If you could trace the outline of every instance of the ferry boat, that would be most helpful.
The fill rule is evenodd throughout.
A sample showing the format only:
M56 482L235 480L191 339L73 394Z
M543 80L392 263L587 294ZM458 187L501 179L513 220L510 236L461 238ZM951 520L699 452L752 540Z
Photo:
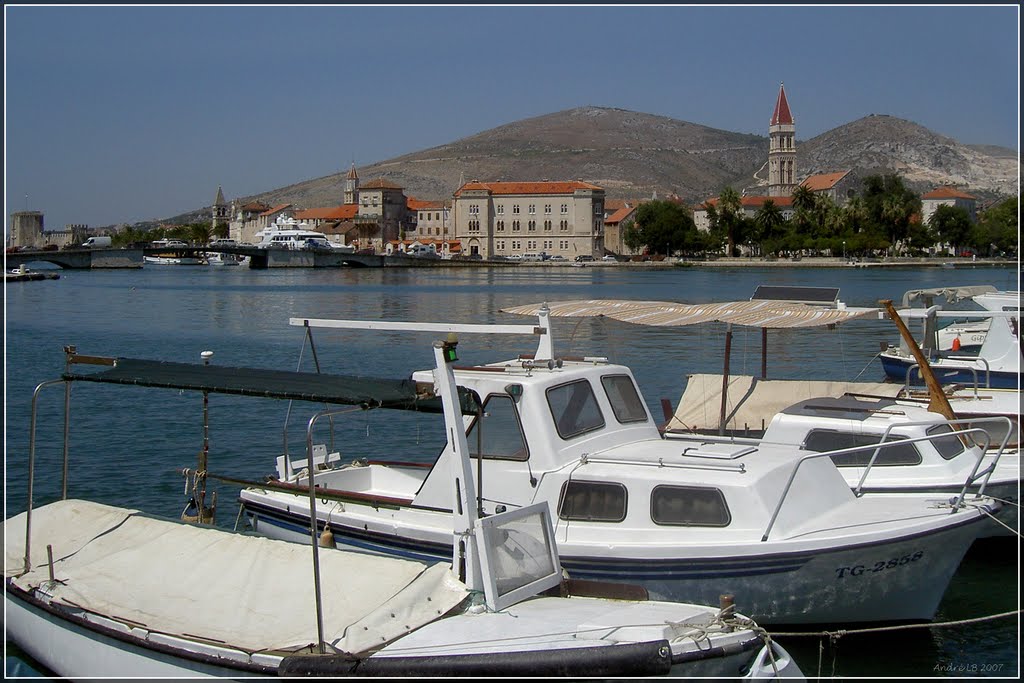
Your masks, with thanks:
M791 624L848 623L931 619L963 555L1000 504L980 495L907 494L888 497L857 497L830 457L873 450L874 446L804 454L727 444L690 447L664 438L649 413L629 369L600 358L571 358L555 356L547 307L542 306L532 332L540 337L536 352L481 365L455 368L455 380L465 394L462 421L446 420L447 444L431 456L407 445L394 447L395 461L368 460L357 455L347 464L341 452L323 452L309 467L280 455L276 477L245 487L239 495L243 513L257 534L294 540L310 534L310 520L329 530L337 547L410 558L441 558L453 552L449 524L453 513L444 482L455 456L452 443L467 436L476 475L477 507L484 516L539 503L550 506L563 565L576 578L637 583L659 599L706 602L726 591L742 597L743 611L762 623ZM310 336L313 329L446 330L443 324L291 319ZM413 373L414 386L427 388L438 381L430 371ZM387 407L387 396L369 394L364 405ZM316 498L326 502L312 509L308 503L311 471ZM481 325L480 333L502 334L504 325Z

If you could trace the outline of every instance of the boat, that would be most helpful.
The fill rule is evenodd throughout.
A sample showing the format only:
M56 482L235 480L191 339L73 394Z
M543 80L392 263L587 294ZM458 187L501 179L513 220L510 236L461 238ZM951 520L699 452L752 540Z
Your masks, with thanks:
M235 266L247 264L249 261L249 257L238 254L227 253L223 252L206 252L206 259L209 265L214 266Z
M960 383L988 388L1019 389L1021 384L1020 365L1022 352L1020 342L1020 291L1000 291L990 286L975 287L950 287L927 290L914 290L904 295L904 305L917 298L944 296L949 303L970 300L982 307L980 311L944 310L939 306L929 305L923 309L909 309L900 313L905 317L922 319L923 323L921 347L941 384ZM944 318L991 319L990 325L976 354L970 355L960 350L945 352L941 350L937 340L938 321ZM915 370L920 365L904 340L899 346L892 345L878 355L886 375L898 381L921 380Z
M979 537L1019 535L1020 450L1007 450L1010 425L1007 417L948 420L920 405L901 403L895 398L845 393L839 396L821 396L796 402L775 414L760 437L715 436L666 427L666 437L699 447L709 444L755 445L760 451L771 448L785 449L795 457L807 452L823 452L859 446L894 444L874 451L868 450L832 458L855 494L941 493L956 496L966 487L1005 503L997 518ZM981 425L1001 422L1002 443L991 444L991 436ZM982 479L980 486L971 486L969 482ZM935 434L945 435L936 439L923 438ZM975 438L962 438L971 433Z
M329 549L330 532L313 529L299 545L210 527L204 491L209 459L208 392L346 404L317 412L307 427L306 467L313 471L317 459L311 443L314 423L371 400L362 378L212 366L207 351L202 365L82 355L69 346L62 378L41 383L33 393L29 448L27 510L5 521L5 612L7 637L58 677L331 676L548 676L607 677L656 675L803 679L798 665L726 596L714 607L649 600L641 589L568 580L562 574L549 508L543 503L485 516L478 515L466 433L454 428L447 480L451 555L434 563ZM38 398L46 387L69 387L77 381L203 391L204 441L197 470L192 473L192 496L181 520L156 517L131 509L66 498L35 508L32 495ZM453 371L457 340L435 342L431 388L403 381L370 383L394 407L440 411L447 424L461 424L466 393L457 388ZM315 512L320 493L312 490L305 501ZM65 466L70 454L65 430ZM65 400L65 426L71 410Z
M143 256L144 263L155 265L207 265L207 259L200 254L186 255L180 250L189 248L188 244L182 240L172 239L161 239L151 242L151 247L165 250L158 253L147 254Z
M143 257L145 264L160 265L207 265L207 261L204 257L178 256L153 256L147 255Z
M24 263L17 268L4 272L4 283L11 282L37 281L39 280L60 279L59 273L36 271L29 269Z
M663 437L647 409L629 369L600 358L559 357L554 353L549 306L527 305L509 311L536 315L537 351L455 370L457 386L481 400L464 428L447 421L445 434L468 436L476 472L477 505L485 516L542 502L550 507L563 566L573 578L638 583L655 598L706 603L725 591L742 597L743 612L763 624L807 624L931 620L960 559L1000 504L979 495L910 494L888 497L857 497L829 457L865 448L801 455L725 445L689 449ZM452 552L450 529L452 513L445 476L455 455L450 437L439 451L387 462L356 457L345 463L341 452L324 452L313 468L292 462L287 453L279 457L276 476L241 489L242 511L256 534L295 540L310 533L310 519L329 529L337 546L410 558L442 558ZM294 318L289 323L303 328L312 346L312 329L366 329L353 321ZM314 510L306 503L311 471L318 498L329 503ZM405 325L434 330L429 323L381 322L371 329L390 330ZM434 381L430 371L419 371L411 379L424 387ZM503 334L502 325L482 325L481 334ZM393 451L412 456L414 447L407 443Z
M254 234L257 240L256 247L261 249L274 248L300 250L329 250L341 253L355 253L355 247L351 245L340 244L330 241L326 234L308 228L305 224L293 219L283 219Z

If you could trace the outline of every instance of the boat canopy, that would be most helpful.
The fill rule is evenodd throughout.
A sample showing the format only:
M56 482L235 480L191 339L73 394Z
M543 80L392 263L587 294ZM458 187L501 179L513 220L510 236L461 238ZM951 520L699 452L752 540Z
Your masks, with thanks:
M432 385L419 383L409 379L393 379L272 370L268 369L184 363L125 358L109 358L69 355L68 369L61 375L64 381L83 381L196 391L278 399L286 399L360 406L367 408L387 408L442 413L441 399L434 394ZM459 400L464 414L476 414L478 402L475 393L459 386ZM94 372L75 371L71 366L81 364L106 365L106 369Z
M933 298L942 297L950 304L956 303L962 300L970 299L977 295L996 292L996 287L989 285L975 285L971 286L953 286L938 288L910 290L904 294L902 305L907 308L914 300L922 299L928 306Z
M606 300L580 300L548 303L551 316L566 317L593 317L602 316L634 324L657 326L681 326L712 322L719 322L763 328L794 328L832 325L867 316L877 316L879 308L829 308L776 300L762 300L698 304L688 304L660 301ZM543 304L528 304L502 309L505 313L535 316Z
M728 398L725 423L736 429L764 430L774 416L800 401L827 396L836 397L849 393L889 398L896 398L903 388L902 384L811 380L769 380L746 375L729 376L726 391ZM673 416L665 426L666 430L711 431L723 427L719 407L722 401L723 374L689 374L685 390Z

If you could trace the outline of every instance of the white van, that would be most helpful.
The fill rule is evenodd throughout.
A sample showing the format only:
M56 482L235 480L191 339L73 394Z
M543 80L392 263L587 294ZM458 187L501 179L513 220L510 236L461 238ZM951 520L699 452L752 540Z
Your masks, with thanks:
M542 252L524 252L521 257L521 261L526 262L540 262L545 260L546 253Z
M109 236L93 236L95 237L90 237L80 246L83 248L104 248L112 246L112 238Z

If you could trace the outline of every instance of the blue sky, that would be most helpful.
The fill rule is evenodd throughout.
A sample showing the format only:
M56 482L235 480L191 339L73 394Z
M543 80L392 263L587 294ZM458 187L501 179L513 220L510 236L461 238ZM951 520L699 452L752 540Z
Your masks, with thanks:
M874 112L905 118L963 142L1019 148L1019 9L1011 6L800 6L330 7L97 7L5 6L5 211L43 210L47 230L71 223L101 225L163 218L211 204L219 184L229 199L272 189L442 144L517 120L586 105L617 107L739 132L765 135L780 81L784 82L801 141Z

